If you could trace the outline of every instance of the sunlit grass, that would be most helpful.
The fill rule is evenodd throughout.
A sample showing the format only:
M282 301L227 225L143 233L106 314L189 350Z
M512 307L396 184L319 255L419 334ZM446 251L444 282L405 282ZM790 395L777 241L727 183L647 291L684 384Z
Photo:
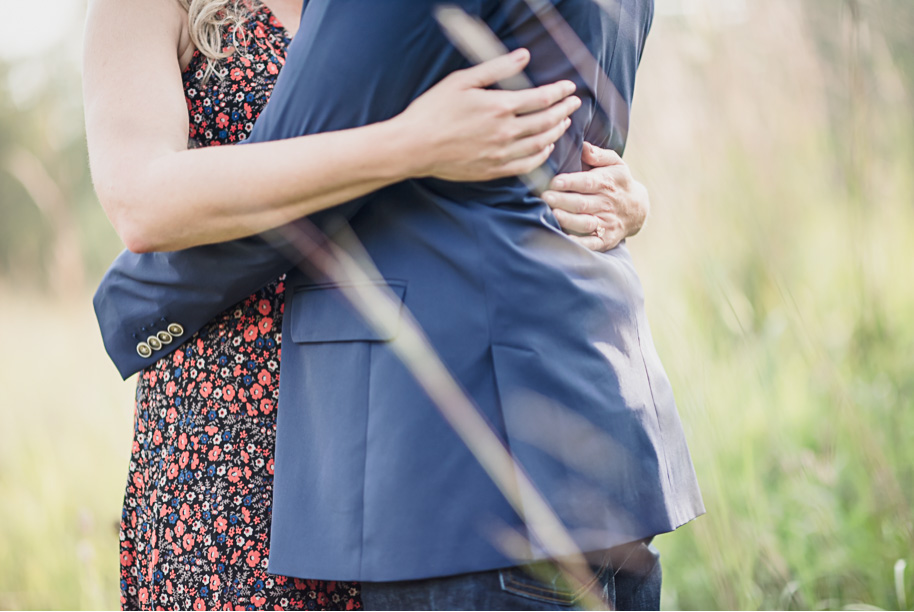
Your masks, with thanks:
M892 63L869 48L857 49L874 72L862 99L848 105L848 83L822 81L829 71L838 71L849 56L823 58L798 39L804 28L766 31L746 23L722 33L683 30L670 23L654 32L655 56L646 56L638 94L629 160L652 189L655 214L646 233L631 243L646 284L649 314L658 348L674 384L709 514L657 543L665 559L664 607L692 609L837 609L870 606L892 609L912 605L914 553L914 319L914 189L912 183L914 133L910 115L901 115L878 81L891 81ZM802 23L802 13L775 2L770 13ZM773 56L757 66L746 48L764 49ZM867 126L861 133L836 129L843 121Z
M4 346L0 377L0 568L0 608L90 609L119 607L117 525L126 477L132 430L132 384L121 382L106 358L93 323L88 295L76 306L49 306L34 296L18 294L5 287L0 292L0 341Z

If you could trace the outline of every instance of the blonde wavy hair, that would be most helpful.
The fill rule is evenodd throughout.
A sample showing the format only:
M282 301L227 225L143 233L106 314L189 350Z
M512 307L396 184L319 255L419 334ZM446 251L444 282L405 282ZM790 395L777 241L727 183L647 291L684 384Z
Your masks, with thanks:
M243 26L251 14L260 4L259 0L178 0L179 4L187 11L189 32L193 44L208 60L203 80L208 80L212 74L220 75L218 68L220 61L230 57L238 46L239 31L243 37ZM224 46L225 32L232 30L234 41L233 48L226 50Z

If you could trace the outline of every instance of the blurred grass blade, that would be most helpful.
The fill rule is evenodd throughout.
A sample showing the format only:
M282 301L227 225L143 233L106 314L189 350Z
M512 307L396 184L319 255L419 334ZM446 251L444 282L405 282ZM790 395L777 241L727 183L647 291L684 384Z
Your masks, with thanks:
M510 53L510 51L482 20L469 14L461 8L455 5L439 5L434 10L434 16L451 42L472 64L479 64ZM516 75L500 80L498 84L502 89L511 90L521 90L536 87L523 72Z
M898 605L898 609L903 610L907 609L905 582L905 572L907 565L906 559L898 559L894 566L894 581Z
M625 143L629 126L628 104L592 54L574 30L564 19L554 5L547 0L524 0L565 55L594 95L596 102L610 120L612 131L620 133L618 137L613 138L612 142ZM611 15L615 0L604 0L596 3Z
M440 5L435 8L434 16L454 46L473 64L478 64L507 54L509 51L501 41L483 21L468 14L460 7L453 5ZM554 175L549 166L545 164L520 177L530 190L538 195L547 189ZM525 74L521 73L497 82L501 88L507 90L520 90L536 87Z

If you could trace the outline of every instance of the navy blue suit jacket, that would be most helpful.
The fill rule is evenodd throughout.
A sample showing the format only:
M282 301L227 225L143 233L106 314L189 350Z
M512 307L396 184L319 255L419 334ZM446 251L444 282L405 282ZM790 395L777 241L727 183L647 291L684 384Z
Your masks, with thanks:
M469 185L427 179L402 182L313 218L320 225L344 213L388 283L417 318L448 367L498 431L584 550L596 550L672 530L704 511L669 383L655 351L645 316L640 282L625 245L606 253L589 252L564 235L547 206L515 179ZM283 334L270 571L298 577L379 581L415 579L516 565L492 541L505 525L524 531L517 516L381 337L366 327L330 283L293 270L288 277ZM392 117L445 75L466 65L430 16L434 0L310 0L271 100L256 124L251 141L271 140L358 126ZM143 359L136 351L137 340L177 322L190 334L223 310L290 268L287 259L256 238L173 253L119 256L94 301L108 351L125 377L162 356L173 344ZM464 0L457 3L486 22L510 48L525 46L533 52L528 74L537 85L566 77L578 82L584 103L549 163L558 171L579 171L582 140L622 150L635 74L652 14L651 0L620 0L609 15L590 0L552 0L585 43L624 101L607 117L561 51L521 0Z

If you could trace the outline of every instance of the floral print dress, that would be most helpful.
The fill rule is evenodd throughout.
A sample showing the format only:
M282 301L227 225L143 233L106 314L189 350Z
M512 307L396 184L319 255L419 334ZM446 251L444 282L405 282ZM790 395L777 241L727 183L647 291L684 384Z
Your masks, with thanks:
M267 574L284 284L280 278L217 317L175 351L141 373L137 389L134 439L120 530L120 572L121 602L123 609L226 609L349 610L361 608L358 584L299 579ZM242 32L226 32L225 47L237 44L237 52L220 63L218 73L205 82L206 58L197 51L182 76L190 119L190 146L215 146L245 141L271 93L290 41L285 30L265 6L254 9Z

